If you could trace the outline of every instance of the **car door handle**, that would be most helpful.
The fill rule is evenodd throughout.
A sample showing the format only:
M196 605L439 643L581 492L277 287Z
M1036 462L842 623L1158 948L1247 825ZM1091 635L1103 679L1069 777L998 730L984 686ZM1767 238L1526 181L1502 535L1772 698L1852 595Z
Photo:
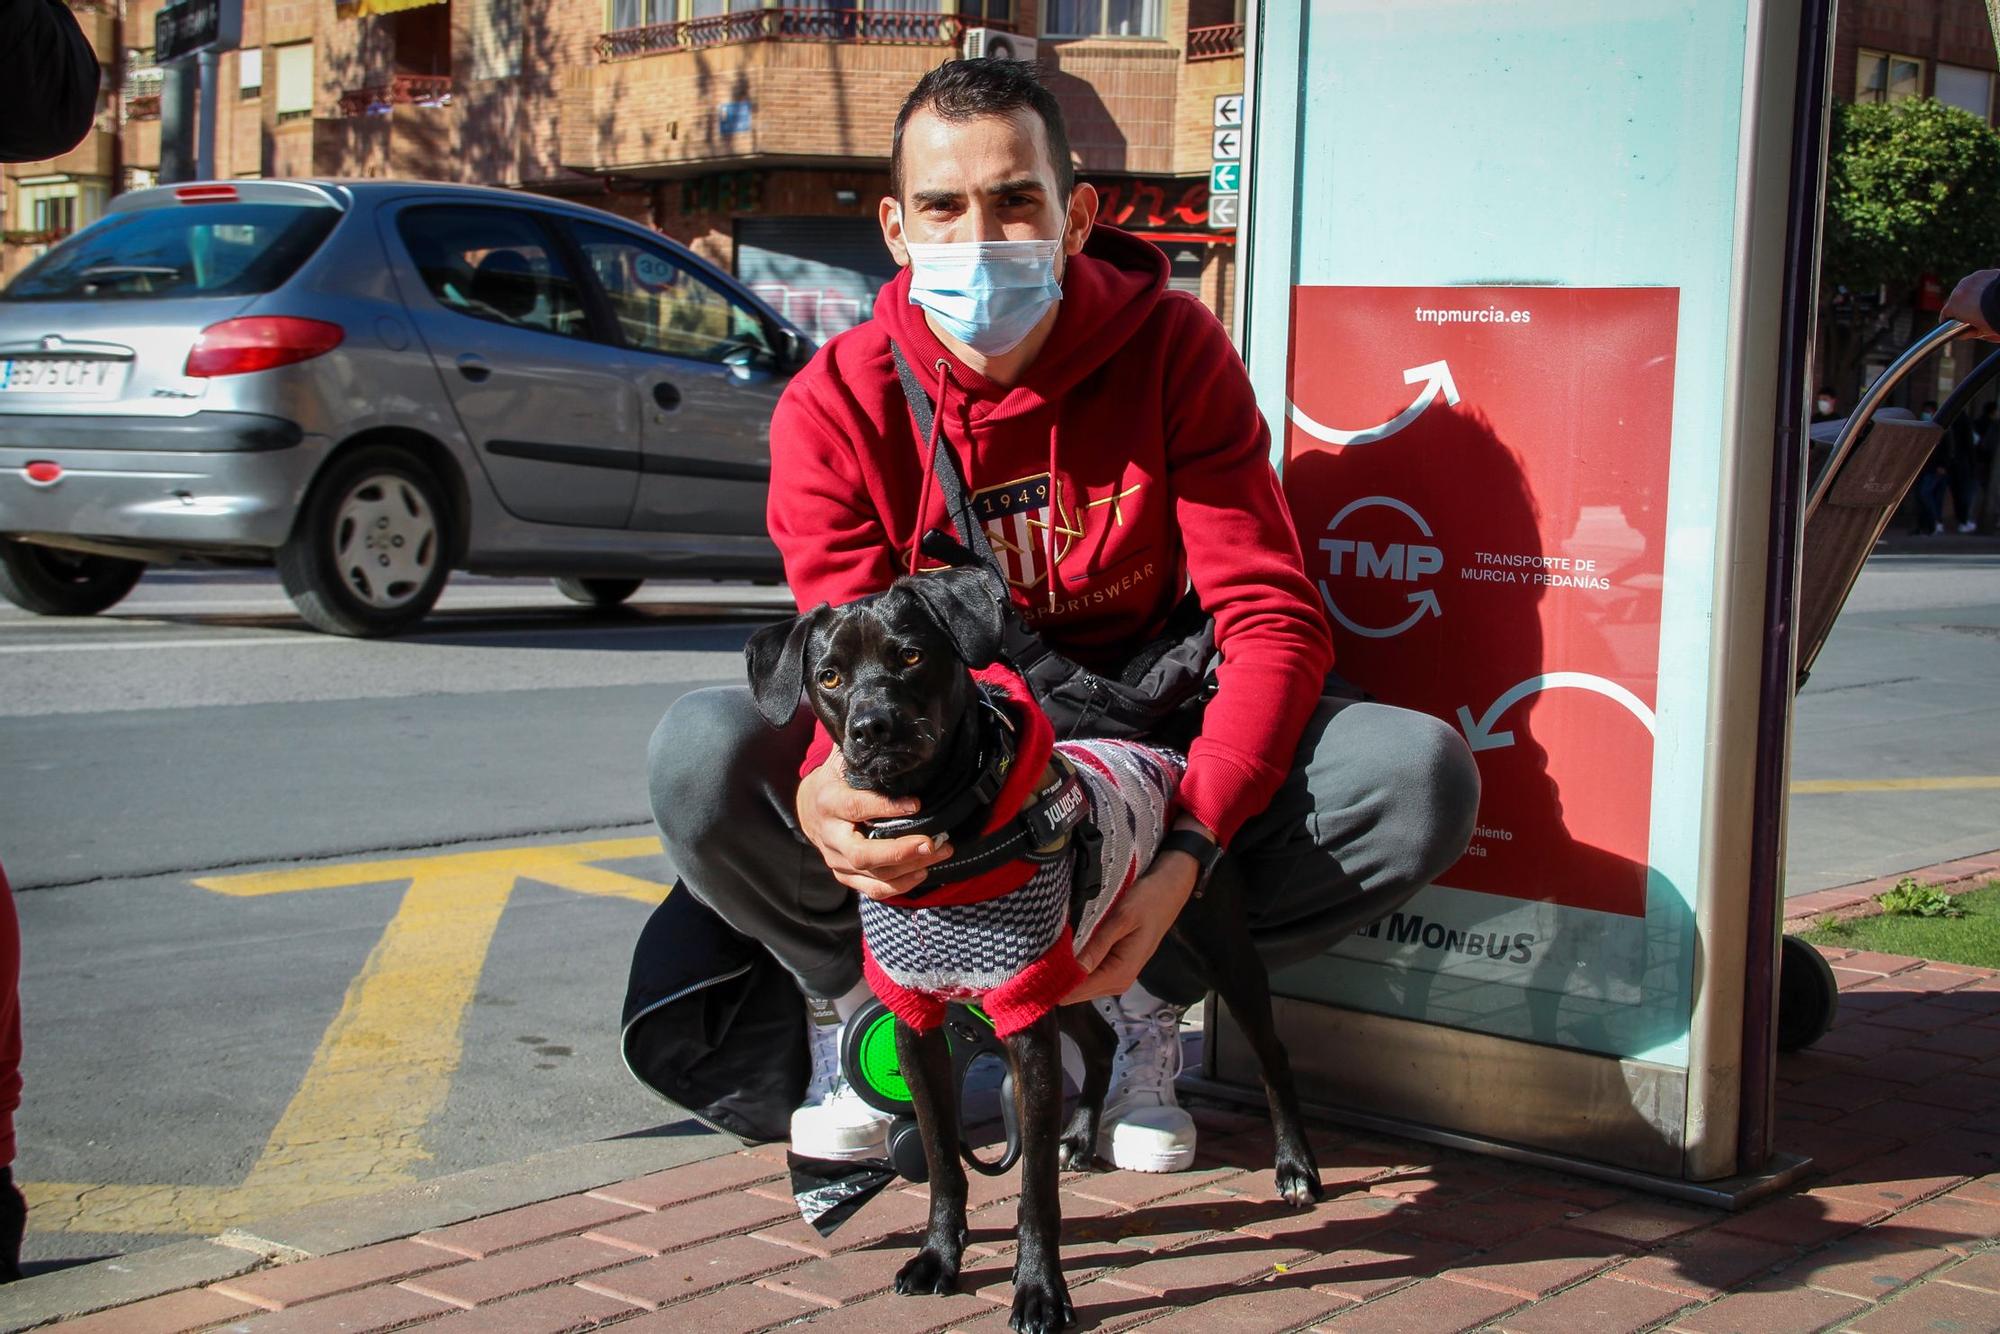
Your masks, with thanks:
M491 375L491 369L482 358L474 354L465 354L457 357L456 364L461 376L474 383L484 382Z
M659 381L653 387L652 393L655 401L661 409L672 410L678 408L682 400L681 392L671 382Z

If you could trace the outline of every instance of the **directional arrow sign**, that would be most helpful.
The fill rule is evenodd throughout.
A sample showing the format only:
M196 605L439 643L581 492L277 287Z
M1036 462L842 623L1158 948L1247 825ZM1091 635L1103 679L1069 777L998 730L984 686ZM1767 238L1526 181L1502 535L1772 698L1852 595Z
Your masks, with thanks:
M1209 224L1211 229L1217 230L1235 228L1238 224L1240 194L1216 194L1212 193L1209 202Z
M1243 96L1239 94L1224 94L1214 97L1213 125L1218 128L1240 128L1243 122Z
M1315 438L1337 446L1371 443L1394 435L1417 420L1442 393L1446 405L1457 405L1460 397L1446 362L1441 360L1405 370L1404 381L1410 384L1424 382L1424 386L1410 406L1389 421L1376 426L1350 431L1323 425L1308 415L1294 403L1288 405L1291 419L1299 428Z
M1212 158L1217 161L1235 161L1241 158L1241 130L1237 128L1222 128L1213 130L1213 145Z
M1511 731L1494 731L1495 725L1512 706L1531 695L1545 690L1562 688L1586 690L1614 700L1636 716L1651 734L1657 732L1654 712L1626 687L1601 677L1581 672L1555 672L1530 677L1504 692L1480 718L1474 719L1469 708L1462 706L1457 709L1458 718L1471 750L1478 751L1514 745L1515 737Z
M642 837L560 845L484 850L365 863L334 863L200 878L193 883L221 896L257 897L327 890L371 891L402 885L399 906L348 989L300 1084L245 1178L235 1184L29 1182L24 1184L40 1230L80 1233L209 1233L314 1204L418 1180L432 1156L423 1142L428 1125L443 1110L461 1059L465 1018L480 982L490 944L517 880L655 906L671 887L595 863L657 855L659 839Z
M1235 194L1240 190L1241 162L1217 162L1212 164L1210 186L1211 194Z

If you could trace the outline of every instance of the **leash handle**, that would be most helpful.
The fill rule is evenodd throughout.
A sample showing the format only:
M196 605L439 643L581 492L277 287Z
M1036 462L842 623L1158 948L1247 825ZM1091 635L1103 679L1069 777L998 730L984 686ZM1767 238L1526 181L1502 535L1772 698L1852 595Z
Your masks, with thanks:
M956 1128L960 1158L969 1168L986 1176L1001 1176L1010 1170L1021 1157L1022 1145L1013 1093L1013 1079L1004 1044L996 1037L990 1020L964 1003L952 1003L947 1009L945 1022L951 1051L952 1076L958 1092L959 1124ZM1008 1071L1002 1078L999 1093L1005 1147L999 1159L989 1162L979 1157L963 1135L967 1083L973 1064L982 1055L996 1055Z

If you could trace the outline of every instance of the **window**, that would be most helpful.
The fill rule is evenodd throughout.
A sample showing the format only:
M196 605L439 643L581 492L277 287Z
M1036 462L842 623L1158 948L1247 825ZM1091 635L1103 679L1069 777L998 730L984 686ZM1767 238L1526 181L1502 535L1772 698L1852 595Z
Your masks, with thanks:
M246 296L269 291L290 276L326 236L342 215L331 207L285 204L215 203L198 206L146 208L113 216L55 249L6 289L5 300L119 300L196 296ZM80 214L89 212L90 198L85 194Z
M1104 36L1158 38L1161 34L1161 6L1159 0L1051 0L1044 9L1044 35L1055 37Z
M1856 102L1893 102L1922 95L1924 87L1924 61L1915 57L1862 49L1858 55Z
M262 48L247 48L238 51L239 96L248 99L259 97L262 91L263 73Z
M716 363L745 355L770 354L762 318L689 270L667 252L611 230L584 223L569 224L612 310L622 337L630 346L671 356Z
M967 26L979 26L986 23L1011 24L1013 17L1013 0L958 0L957 13Z
M679 17L677 0L611 0L610 8L609 29L613 31L673 22Z
M1963 109L1987 121L1991 121L1994 76L1988 71L1942 63L1937 66L1935 95L1938 101Z
M77 226L78 191L73 182L55 185L25 186L20 190L21 217L29 231L70 233Z
M410 208L399 215L398 230L431 295L444 307L466 316L565 337L587 337L589 330L576 284L540 226L527 214L500 209L453 207Z
M279 120L311 116L315 98L313 48L310 42L276 47L276 114Z

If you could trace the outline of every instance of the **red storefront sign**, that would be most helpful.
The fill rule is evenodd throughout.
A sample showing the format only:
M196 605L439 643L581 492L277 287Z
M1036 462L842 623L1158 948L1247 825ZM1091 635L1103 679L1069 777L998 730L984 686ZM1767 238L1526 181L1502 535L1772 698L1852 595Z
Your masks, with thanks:
M1424 710L1454 724L1474 748L1484 784L1478 828L1468 854L1439 880L1448 887L1638 917L1645 911L1677 301L1674 288L1295 288L1284 477L1308 566L1332 619L1339 671L1386 702Z

